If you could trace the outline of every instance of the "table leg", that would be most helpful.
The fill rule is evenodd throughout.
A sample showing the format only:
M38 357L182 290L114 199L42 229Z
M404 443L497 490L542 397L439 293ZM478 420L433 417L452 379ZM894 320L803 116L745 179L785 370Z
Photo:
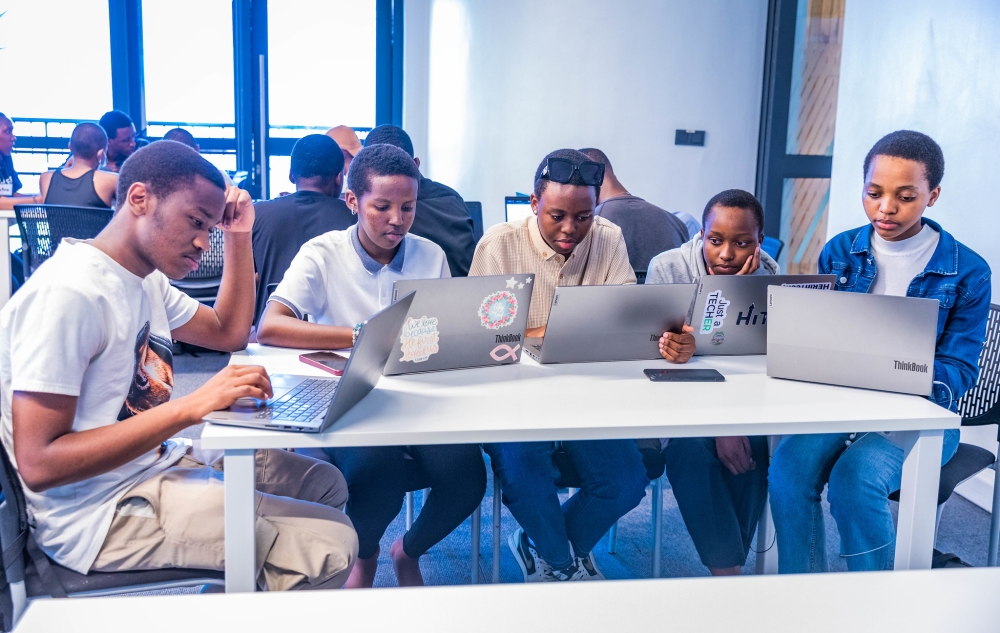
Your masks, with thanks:
M225 574L226 592L254 592L256 585L255 542L255 450L226 450L224 456L225 516Z
M943 439L943 430L908 431L902 435L904 452L904 459L900 495L894 568L898 570L919 569L930 569L933 555L936 513Z
M765 502L757 524L756 559L755 574L778 574L778 558L776 536L769 500L769 491L765 497ZM768 436L769 455L773 456L782 436Z
M3 221L4 230L4 234L2 242L4 246L4 250L0 259L0 308L2 308L10 298L12 290L11 277L10 250L10 244L9 231L10 227L16 220L8 218Z

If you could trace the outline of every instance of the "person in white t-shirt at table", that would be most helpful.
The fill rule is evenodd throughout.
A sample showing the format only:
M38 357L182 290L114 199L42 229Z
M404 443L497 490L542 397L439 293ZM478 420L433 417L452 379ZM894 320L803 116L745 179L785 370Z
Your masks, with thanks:
M328 232L304 244L271 296L259 323L258 340L262 344L309 349L343 349L352 347L363 321L391 304L393 284L398 279L450 278L450 269L444 251L432 241L407 233L414 219L420 174L411 157L403 150L385 143L363 148L352 160L345 202L359 218L357 224L346 230ZM373 586L378 563L379 541L400 510L406 492L429 487L431 491L411 529L391 545L390 555L399 586L423 585L418 558L455 529L478 507L486 490L486 471L479 447L474 445L329 448L325 451L347 478L349 489L347 512L359 534L359 560L345 586L356 588Z
M141 570L175 567L222 570L225 564L223 462L170 437L242 397L268 398L273 392L263 367L230 365L189 396L173 399L172 339L229 352L246 347L253 314L255 288L250 234L255 214L247 192L226 187L218 170L183 144L164 140L139 150L123 162L118 181L116 215L93 241L65 240L0 312L0 390L2 394L1 440L23 483L34 537L49 557L78 573ZM356 533L341 510L348 495L343 475L329 464L282 450L257 451L256 545L258 586L268 590L341 587L357 557ZM225 264L215 309L201 305L172 287L167 278L180 279L198 267L202 253L209 249L209 231L218 224L225 233Z

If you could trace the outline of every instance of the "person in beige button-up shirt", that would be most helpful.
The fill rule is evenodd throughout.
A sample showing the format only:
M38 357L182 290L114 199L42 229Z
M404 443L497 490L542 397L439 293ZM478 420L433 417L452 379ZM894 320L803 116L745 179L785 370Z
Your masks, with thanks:
M495 473L503 487L505 504L521 527L507 540L526 582L603 579L590 552L600 538L620 517L638 505L644 496L647 479L641 456L633 440L601 441L564 441L559 449L578 474L580 491L564 504L560 504L555 483L561 472L553 464L554 442L490 443L484 445ZM636 282L620 227L593 214L604 168L576 150L558 150L548 155L536 171L532 207L535 215L519 222L492 227L478 244L470 271L470 275L533 274L535 286L529 310L526 336L542 336L556 286L630 284Z

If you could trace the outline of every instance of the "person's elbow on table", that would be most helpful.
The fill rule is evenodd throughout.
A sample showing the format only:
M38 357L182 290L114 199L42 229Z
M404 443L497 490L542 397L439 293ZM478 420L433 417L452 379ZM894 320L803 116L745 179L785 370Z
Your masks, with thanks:
M696 349L696 343L693 333L693 328L688 325L683 325L681 333L664 332L659 340L658 345L661 356L669 362L681 364L688 362L693 355Z

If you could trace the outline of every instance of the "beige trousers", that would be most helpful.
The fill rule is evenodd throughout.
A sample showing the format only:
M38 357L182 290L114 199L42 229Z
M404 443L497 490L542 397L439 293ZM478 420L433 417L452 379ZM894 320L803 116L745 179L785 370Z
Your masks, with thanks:
M256 561L258 586L268 590L342 588L356 559L359 544L352 523L343 512L349 491L342 473L331 464L283 450L257 450L256 455ZM133 487L119 503L108 534L91 570L98 571L142 570L172 567L220 570L224 569L224 488L221 456L212 459L193 449L173 467Z

